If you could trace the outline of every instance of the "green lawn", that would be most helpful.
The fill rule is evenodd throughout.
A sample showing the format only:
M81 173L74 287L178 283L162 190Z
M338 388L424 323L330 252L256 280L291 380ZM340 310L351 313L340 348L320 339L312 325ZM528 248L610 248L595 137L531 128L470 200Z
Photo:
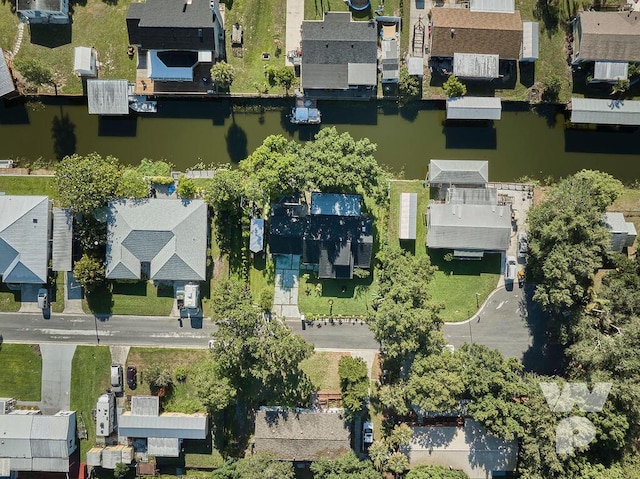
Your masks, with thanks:
M73 73L73 49L77 46L95 47L98 53L98 59L100 63L99 76L106 79L125 79L133 81L135 77L135 61L127 56L128 39L125 18L131 0L110 1L94 0L87 0L83 2L73 2L69 8L73 8L72 24L64 26L60 25L35 25L26 27L23 42L16 60L23 58L38 58L56 74L59 93L82 93L82 85L80 79ZM40 92L54 93L53 86L42 86Z
M20 310L21 304L21 292L8 289L5 283L0 282L0 311L7 312L16 312Z
M46 195L53 199L57 199L57 191L54 177L33 175L15 176L8 176L0 175L0 192L10 195Z
M250 287L253 299L255 302L259 302L260 295L263 289L269 289L273 292L275 285L275 264L265 254L265 257L257 256L252 260L249 272Z
M168 316L172 310L174 296L172 287L162 285L157 288L150 282L143 281L136 283L112 282L105 287L88 294L83 301L83 310L87 313L156 316Z
M607 209L610 211L618 211L622 212L629 211L640 211L640 189L625 188L622 195Z
M445 308L441 311L440 316L443 320L453 322L466 320L478 310L477 305L481 305L492 291L496 288L501 269L500 254L486 254L481 261L469 261L455 260L448 262L443 259L446 250L435 250L430 253L431 262L439 268L428 288L434 302L445 304Z
M55 313L60 313L64 311L65 304L64 299L64 272L57 272L55 278L55 282L52 286L52 290L53 296L51 299L51 311Z
M299 286L298 303L300 312L310 317L317 315L329 317L330 313L335 319L341 316L364 316L368 313L372 312L370 306L373 292L378 288L371 275L368 279L337 280L333 279L319 279L313 274L306 274L302 270L299 279Z
M411 180L409 181L391 181L390 196L390 206L387 238L390 246L401 246L418 256L422 256L426 254L426 225L424 219L424 213L426 212L429 201L429 190L423 186L422 180ZM398 238L399 233L400 193L418 193L416 240L412 241L403 240L401 243Z
M309 377L315 390L340 390L340 381L338 373L338 365L339 361L342 356L350 356L350 353L334 352L315 352L311 357L305 360L300 364L301 368Z
M2 379L0 382L0 397L11 397L21 401L39 401L41 398L41 382L42 364L39 347L38 345L13 344L4 343L0 345L0 362L3 370Z
M6 0L0 3L0 48L6 51L11 51L13 47L14 43L17 38L18 27L19 21L17 15L11 12L12 6L16 4L12 1L6 1Z
M109 348L105 346L77 346L72 365L70 400L71 409L76 411L79 418L82 417L88 434L88 439L80 441L81 462L86 459L86 452L95 445L95 423L92 419L92 411L96 406L97 399L110 385L109 379L111 359Z

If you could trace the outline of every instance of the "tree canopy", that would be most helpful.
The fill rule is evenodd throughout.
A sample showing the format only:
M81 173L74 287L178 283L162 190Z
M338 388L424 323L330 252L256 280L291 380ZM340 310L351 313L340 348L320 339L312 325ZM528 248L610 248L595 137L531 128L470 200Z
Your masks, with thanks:
M313 474L314 479L383 479L381 473L375 470L371 461L358 459L354 452L350 452L332 460L330 459L322 458L312 463L310 467Z
M231 65L223 61L221 61L214 64L211 69L210 73L211 73L212 80L215 84L217 90L218 89L227 90L232 85L236 75L235 68Z

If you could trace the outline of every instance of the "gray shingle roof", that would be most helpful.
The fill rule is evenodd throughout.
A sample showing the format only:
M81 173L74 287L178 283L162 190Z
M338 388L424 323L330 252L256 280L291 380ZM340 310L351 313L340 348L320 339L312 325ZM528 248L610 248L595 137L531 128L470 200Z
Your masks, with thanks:
M488 182L488 161L476 160L443 160L431 159L429 165L429 184L484 184Z
M298 461L312 461L324 457L332 459L341 455L351 450L349 426L342 414L326 412L286 410L281 410L277 408L259 410L256 415L254 439L256 452L272 452L279 460Z
M640 12L602 12L588 11L578 13L579 48L577 52L579 60L586 61L606 60L611 61L640 61Z
M125 115L129 113L128 92L128 84L126 80L106 80L88 79L87 84L88 110L89 114L110 115Z
M375 21L365 22L359 22L351 21L351 14L347 12L326 12L322 21L308 20L302 22L302 65L301 75L303 88L345 89L352 85L375 85L377 73L375 67L377 63L377 30ZM373 69L365 67L366 71L352 66L353 71L349 73L349 64L363 64L374 65Z
M571 122L576 123L606 124L619 125L640 125L640 101L606 99L584 98L572 98Z
M49 225L50 212L48 196L33 196L1 195L0 200L0 274L4 283L24 283L41 284L47 282Z
M428 211L427 247L432 248L461 249L491 251L505 251L509 246L511 230L511 211L509 206L480 205L460 204L430 204Z
M183 201L171 199L151 199L147 200L120 200L109 203L108 219L107 267L106 272L107 277L113 279L141 279L141 262L150 262L150 279L159 280L204 281L206 273L207 213L205 204L202 200Z
M4 55L4 51L0 48L0 98L11 93L15 92L15 85Z

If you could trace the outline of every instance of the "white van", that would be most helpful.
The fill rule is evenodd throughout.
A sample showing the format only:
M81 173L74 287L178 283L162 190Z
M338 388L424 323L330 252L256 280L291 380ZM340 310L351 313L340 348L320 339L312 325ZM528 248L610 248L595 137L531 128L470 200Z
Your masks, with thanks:
M123 390L122 384L123 374L122 365L112 364L111 367L111 371L110 375L111 379L111 390L116 393L121 393Z
M508 256L506 261L505 270L505 283L512 283L516 280L517 261L514 256Z

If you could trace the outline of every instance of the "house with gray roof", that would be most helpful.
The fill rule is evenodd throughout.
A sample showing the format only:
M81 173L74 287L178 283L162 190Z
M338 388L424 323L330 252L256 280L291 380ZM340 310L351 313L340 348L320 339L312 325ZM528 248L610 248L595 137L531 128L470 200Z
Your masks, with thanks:
M301 86L306 96L330 98L349 98L368 99L376 95L377 75L377 26L374 20L367 22L353 21L350 12L326 12L322 20L306 20L302 22L302 39Z
M278 460L298 462L309 462L324 458L333 459L351 450L350 439L350 425L344 416L342 412L332 412L302 409L296 409L292 410L274 407L264 407L256 412L253 449L255 453L268 452L274 455Z
M212 64L214 59L224 58L224 32L218 0L191 0L187 1L161 0L148 0L143 3L131 3L126 18L129 43L138 47L139 68L146 69L150 79L154 81L193 81L193 70L200 64Z
M70 22L69 11L69 0L16 0L16 11L22 22L32 24L66 24Z
M614 82L621 78L625 80L628 76L628 62L640 62L640 12L635 11L607 12L585 11L579 13L573 22L573 52L572 61L573 65L579 65L587 63L593 63L594 72L592 76L594 81L603 81Z
M209 433L208 415L201 413L192 414L174 413L160 413L159 398L155 396L133 396L131 400L131 411L122 412L118 417L118 435L132 440L143 439L146 444L146 451L149 455L164 457L179 457L183 439L201 440L206 438Z
M488 181L488 161L472 160L444 160L432 159L429 164L428 175L429 187L447 187L451 186L468 187L484 187Z
M16 90L13 78L6 59L4 51L0 48L0 98L6 98L8 99L19 95Z
M621 253L624 248L633 246L637 236L636 229L634 223L626 221L623 214L618 212L607 212L605 215L605 223L611 232L611 236L610 251Z
M206 277L207 219L207 205L201 200L151 199L122 199L109 202L107 216L107 242L106 275L107 279L126 279L133 280L145 278L166 281L204 281Z
M0 275L4 283L19 283L42 284L46 283L49 259L49 243L51 219L51 212L49 198L44 196L0 195Z
M5 414L0 414L0 459L8 459L10 471L19 472L69 472L71 462L69 457L76 449L76 412L62 411L51 416L42 414L38 411L15 410Z
M504 476L508 472L514 471L517 464L517 441L507 441L491 435L477 421L466 418L463 427L430 426L424 427L412 427L413 433L409 446L403 449L409 459L411 467L424 464L438 465L448 468L458 469L464 471L470 479L484 479L492 477Z
M512 230L511 219L511 209L509 205L466 204L441 204L431 203L428 208L427 215L427 247L435 249L452 249L456 257L470 257L475 253L480 256L486 252L503 252L508 249Z

